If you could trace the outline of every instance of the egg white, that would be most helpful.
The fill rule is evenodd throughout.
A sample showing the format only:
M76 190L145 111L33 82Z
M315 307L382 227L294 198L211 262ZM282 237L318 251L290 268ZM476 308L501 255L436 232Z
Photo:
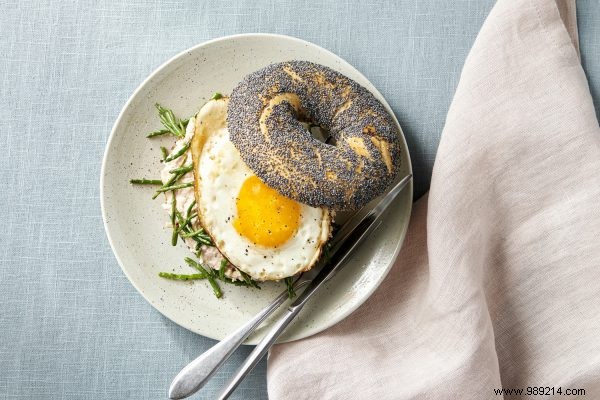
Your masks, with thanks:
M196 118L196 129L192 149L194 155L197 207L202 226L209 233L220 252L235 266L257 280L279 280L310 269L319 258L323 246L330 236L331 218L328 209L310 207L300 203L300 220L298 229L286 242L276 247L269 247L258 245L241 235L234 227L233 222L237 216L237 196L244 181L253 174L229 139L229 134L225 121L228 98L208 102L200 111Z

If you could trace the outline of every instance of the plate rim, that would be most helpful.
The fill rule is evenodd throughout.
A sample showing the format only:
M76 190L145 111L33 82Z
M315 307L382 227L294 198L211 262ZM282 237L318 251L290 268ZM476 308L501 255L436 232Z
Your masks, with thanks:
M207 40L179 52L165 61L152 71L135 89L122 107L112 127L105 145L100 171L99 190L101 214L104 230L112 252L120 268L130 283L143 298L159 313L177 325L197 334L215 340L221 340L222 338L210 336L200 332L194 327L184 321L176 321L156 307L150 298L136 283L130 275L117 251L108 226L104 191L109 151L115 138L116 132L123 119L126 112L136 97L153 78L158 75L171 64L200 48L220 42L250 37L272 38L295 41L299 44L314 47L346 64L356 71L361 78L370 83L376 93L384 101L385 105L391 111L391 115L400 130L406 155L409 173L413 174L412 163L407 141L401 126L389 104L379 91L361 71L336 54L314 43L295 37L281 34L256 32L227 35ZM373 285L366 290L362 300L355 307L351 307L321 326L304 329L299 337L288 339L277 343L289 342L309 337L327 329L343 320L367 301L389 273L397 258L404 243L412 214L414 190L414 179L411 179L405 190L410 190L410 200L406 212L407 222L403 228L393 252L392 260L378 277ZM248 339L242 344L247 345L256 345L260 339L248 341Z

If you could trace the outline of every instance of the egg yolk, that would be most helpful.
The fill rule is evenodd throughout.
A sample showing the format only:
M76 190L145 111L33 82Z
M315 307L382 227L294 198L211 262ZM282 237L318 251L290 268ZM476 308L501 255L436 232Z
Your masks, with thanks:
M275 247L284 243L295 233L298 228L300 220L300 205L295 201L285 197L262 182L258 177L253 175L246 179L242 185L236 202L237 210L237 217L232 223L238 233L256 244L268 247Z

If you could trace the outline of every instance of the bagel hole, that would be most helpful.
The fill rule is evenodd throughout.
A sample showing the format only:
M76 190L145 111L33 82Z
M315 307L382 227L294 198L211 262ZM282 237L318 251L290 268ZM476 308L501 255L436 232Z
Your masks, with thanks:
M314 138L323 143L331 145L335 145L336 143L335 138L331 135L329 131L322 127L316 124L309 122L303 122L303 124L307 130L312 136Z

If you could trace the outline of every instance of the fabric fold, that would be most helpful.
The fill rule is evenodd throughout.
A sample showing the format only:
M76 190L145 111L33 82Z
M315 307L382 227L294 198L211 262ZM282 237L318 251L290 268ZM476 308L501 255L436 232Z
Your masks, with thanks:
M410 399L414 398L463 399L500 398L494 390L542 387L584 389L586 398L600 398L600 130L577 49L574 2L555 2L551 0L500 0L487 18L466 61L448 116L438 151L429 195L416 203L404 248L387 278L370 299L348 318L318 335L272 348L268 363L268 386L270 399Z

